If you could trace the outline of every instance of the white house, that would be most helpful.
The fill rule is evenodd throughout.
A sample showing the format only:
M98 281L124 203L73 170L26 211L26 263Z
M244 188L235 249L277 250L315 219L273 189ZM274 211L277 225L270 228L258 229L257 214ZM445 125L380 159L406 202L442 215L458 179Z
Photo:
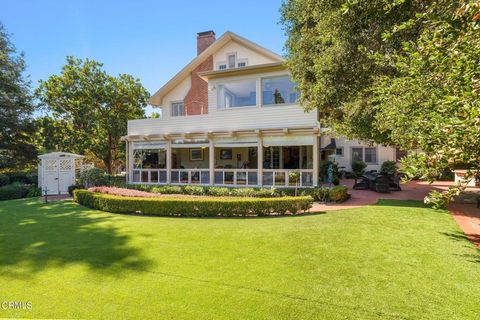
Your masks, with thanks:
M331 142L330 137L321 137L321 126L317 111L305 112L298 102L298 94L287 70L282 57L232 32L227 32L216 40L214 31L197 33L197 56L152 96L149 103L162 109L162 118L134 120L128 121L128 135L124 137L127 144L128 182L133 183L238 186L273 186L282 187L296 184L289 177L289 171L300 171L300 185L305 186L318 186L319 161L334 154L337 162L349 171L352 159L361 159L369 164L369 169L378 169L384 160L395 160L395 149L381 146L369 146L343 139L335 139L334 148L321 149Z

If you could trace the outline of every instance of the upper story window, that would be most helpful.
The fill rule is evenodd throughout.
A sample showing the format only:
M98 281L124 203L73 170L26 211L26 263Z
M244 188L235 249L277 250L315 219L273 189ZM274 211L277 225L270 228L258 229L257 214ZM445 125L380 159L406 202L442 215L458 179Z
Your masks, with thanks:
M171 107L171 115L172 117L179 116L185 116L185 111L184 102L182 101L178 102L172 102Z
M227 53L225 56L225 60L216 62L217 69L219 70L223 70L239 68L246 67L248 64L248 58L238 58L236 52L232 52L234 53Z
M256 79L249 79L247 80L235 81L223 83L218 85L218 97L219 101L218 108L222 109L229 108L241 107L250 106L256 106Z
M262 79L262 101L263 105L271 105L286 104L297 103L299 95L295 89L296 83L292 82L289 76L283 76L279 77L266 78Z
M227 58L228 68L231 69L236 67L236 54L229 54Z

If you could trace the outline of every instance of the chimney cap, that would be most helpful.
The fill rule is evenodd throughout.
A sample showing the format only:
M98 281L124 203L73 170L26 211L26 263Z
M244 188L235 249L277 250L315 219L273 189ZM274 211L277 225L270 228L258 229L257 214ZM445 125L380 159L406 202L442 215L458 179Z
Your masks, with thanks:
M215 32L212 30L207 30L209 31L199 32L197 34L199 37L204 36L211 35L215 35Z

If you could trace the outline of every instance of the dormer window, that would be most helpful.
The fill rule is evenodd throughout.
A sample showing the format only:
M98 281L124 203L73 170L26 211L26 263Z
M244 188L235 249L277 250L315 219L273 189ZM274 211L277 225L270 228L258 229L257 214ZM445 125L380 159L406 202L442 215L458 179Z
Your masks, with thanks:
M244 67L246 66L246 62L239 62L238 65L239 68Z
M227 68L226 64L220 64L218 67L219 70L226 70Z

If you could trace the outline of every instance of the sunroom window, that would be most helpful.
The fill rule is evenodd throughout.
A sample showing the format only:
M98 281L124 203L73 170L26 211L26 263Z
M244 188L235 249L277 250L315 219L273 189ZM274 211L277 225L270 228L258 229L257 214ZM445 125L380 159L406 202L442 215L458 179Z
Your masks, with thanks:
M262 79L262 101L263 105L273 105L295 103L298 101L298 93L295 89L296 84L291 80L289 76L278 77L266 78Z
M228 108L242 107L249 106L256 106L256 79L247 79L249 80L234 81L226 83L220 84L218 86L219 108L223 109Z

